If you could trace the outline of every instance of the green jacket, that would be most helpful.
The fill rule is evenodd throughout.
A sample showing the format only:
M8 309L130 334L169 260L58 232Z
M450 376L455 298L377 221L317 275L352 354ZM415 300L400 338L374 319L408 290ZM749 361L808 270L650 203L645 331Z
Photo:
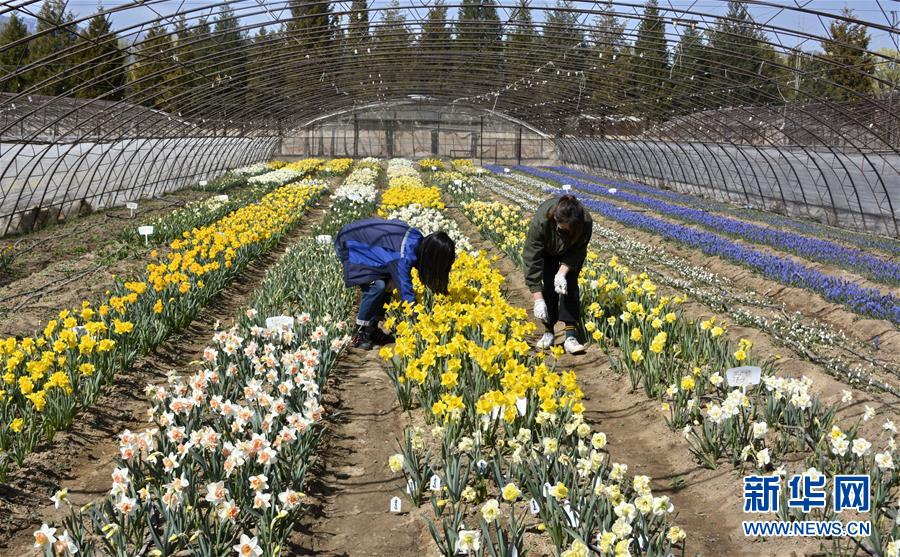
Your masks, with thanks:
M585 221L582 232L582 236L574 242L569 242L560 236L556 229L548 220L547 214L558 205L559 198L551 198L541 204L537 209L530 223L523 250L523 255L525 270L525 281L531 292L538 292L542 290L544 258L549 257L559 258L561 263L567 265L572 271L578 273L587 255L587 249L592 233L592 219L589 212L585 209Z

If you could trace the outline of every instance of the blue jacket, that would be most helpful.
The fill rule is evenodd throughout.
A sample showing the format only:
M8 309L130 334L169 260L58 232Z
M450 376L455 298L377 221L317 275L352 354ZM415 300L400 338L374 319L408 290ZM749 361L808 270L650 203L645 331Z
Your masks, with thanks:
M411 302L415 301L411 275L411 270L417 259L416 251L423 237L420 231L399 220L388 220L373 218L353 222L343 227L335 239L335 249L343 267L345 285L350 286L367 284L378 279L386 280L391 279L399 290L402 300Z

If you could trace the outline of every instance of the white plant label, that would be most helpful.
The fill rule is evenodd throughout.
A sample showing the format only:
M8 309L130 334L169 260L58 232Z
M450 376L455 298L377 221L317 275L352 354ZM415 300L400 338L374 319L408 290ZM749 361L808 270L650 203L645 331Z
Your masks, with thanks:
M479 460L477 463L478 468L480 473L484 474L487 470L488 466L487 462L483 460Z
M552 487L550 483L545 483L543 487L543 495L546 499L548 496L549 498L551 486Z
M527 411L527 398L522 398L516 399L516 406L519 416L525 416Z
M735 387L745 388L748 386L759 384L761 379L761 368L757 366L740 366L742 367L731 368L726 371L726 377L729 387Z
M199 186L201 187L205 187L208 185L208 181L206 180L203 180L199 181Z
M508 168L504 168L503 170L506 174L510 173L510 169Z
M397 513L401 512L402 508L402 503L400 497L394 496L390 501L390 512Z
M529 507L532 514L536 515L540 512L540 508L538 502L533 498L532 498L529 503Z
M225 202L229 201L229 196L225 194L221 194L223 195L216 195L214 199L220 202Z
M130 210L130 216L133 217L134 215L135 210L138 208L138 204L135 202L126 202L125 204L126 208Z
M574 528L578 528L580 521L577 512L573 511L570 504L567 499L564 503L563 508L569 520L570 525Z
M332 243L332 236L330 235L324 234L322 235L317 235L316 237L316 241L320 244L328 244Z
M294 323L294 317L288 316L280 315L282 316L274 316L266 318L265 322L267 329L279 329L284 328L293 329Z
M455 179L453 183L457 186L462 186L463 183L462 180L458 179Z
M609 188L608 191L608 193L612 194L616 194L617 192L617 188Z
M429 488L432 491L436 492L441 490L441 481L440 477L436 475L432 475L430 479Z
M564 191L570 191L571 189L571 185L567 184L565 184L561 186Z

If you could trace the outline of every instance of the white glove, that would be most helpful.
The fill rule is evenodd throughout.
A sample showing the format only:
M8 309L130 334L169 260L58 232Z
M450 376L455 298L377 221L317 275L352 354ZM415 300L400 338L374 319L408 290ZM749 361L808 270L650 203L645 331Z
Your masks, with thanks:
M548 310L546 302L541 298L534 300L534 304L533 313L535 318L543 322L546 322L548 318Z
M561 274L556 274L554 280L554 288L557 294L563 294L563 295L567 293L567 284L565 275Z

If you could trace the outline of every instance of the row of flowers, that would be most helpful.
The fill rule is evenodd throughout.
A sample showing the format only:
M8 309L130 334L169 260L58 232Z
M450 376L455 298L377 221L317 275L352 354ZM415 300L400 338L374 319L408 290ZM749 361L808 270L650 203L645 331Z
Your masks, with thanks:
M133 555L142 551L152 555L190 554L214 556L236 554L241 556L280 555L300 513L310 457L323 435L321 394L334 363L349 340L347 323L339 318L350 313L355 296L343 287L342 272L330 244L306 238L290 249L266 275L233 329L217 332L210 347L205 350L200 370L189 375L170 375L167 386L148 387L152 427L140 433L125 431L120 436L120 457L112 474L112 485L107 497L72 511L62 528L44 525L33 536L45 555ZM350 182L360 189L359 196L346 186L334 204L355 203L370 190L369 176L381 169L377 161L365 160L356 163L354 173L367 169ZM362 215L354 213L333 221L338 228ZM53 496L56 505L70 504L64 489ZM266 316L281 316L281 323L268 327ZM368 202L370 215L375 204Z
M620 191L616 188L599 187L589 178L574 177L569 173L548 173L556 182L567 183L575 179L579 181L578 187L590 194L619 199L632 204L651 209L656 212L681 221L699 225L703 227L740 240L766 245L812 260L834 265L857 272L875 281L891 285L900 284L900 264L885 258L819 238L805 236L797 233L770 228L709 212L707 207L695 202L696 207L673 204L653 197L632 193L626 190ZM527 171L529 167L521 167Z
M317 230L318 234L334 235L347 223L371 215L375 210L378 197L378 182L383 172L379 162L365 159L356 164L341 186L336 189L332 197L333 202Z
M880 378L881 373L900 373L900 367L890 362L869 357L860 361L860 356L869 348L809 316L796 312L788 312L785 307L755 293L739 289L727 278L695 265L665 250L660 250L595 222L593 240L600 249L615 253L629 266L643 268L658 282L703 303L714 311L727 314L738 324L754 327L770 334L771 338L811 361L836 378L851 385L894 393L898 392L894 386ZM486 190L506 198L532 212L546 198L535 194L545 194L553 189L548 184L528 179L528 184L488 175L478 178L478 184Z
M430 531L442 555L524 555L527 535L544 534L560 555L576 557L590 550L606 555L665 554L686 537L683 531L669 522L672 506L666 496L653 496L647 476L626 477L627 466L609 461L604 433L594 431L584 418L584 406L575 373L555 370L555 360L532 354L525 339L534 331L524 311L511 305L503 294L504 279L486 255L461 252L456 259L447 296L427 296L418 283L419 302L412 307L396 302L389 304L387 324L396 334L396 345L381 349L403 409L421 407L429 432L419 427L406 428L400 452L390 459L390 467L407 478L409 496L417 506L428 499L434 519L429 519ZM419 317L413 322L405 318L412 313Z
M415 164L406 159L391 159L387 165L388 188L383 194L381 204L378 210L378 215L385 218L393 211L415 204L425 208L444 209L439 188L431 186L426 186L419 176Z
M38 334L17 339L11 337L0 343L0 452L0 477L4 476L13 461L21 465L25 457L41 439L51 439L58 430L67 428L80 410L90 407L103 386L109 383L139 355L160 344L170 333L183 327L250 262L272 247L302 218L305 211L325 189L324 184L314 181L284 186L268 194L258 202L241 208L211 225L194 229L183 238L172 241L166 254L151 252L145 275L131 281L117 283L103 303L97 305L85 300L80 307L62 311Z
M223 192L246 185L249 178L260 175L273 170L273 167L267 162L261 162L231 170L207 182L198 184L195 188L202 191Z
M890 421L884 422L885 444L880 451L859 434L860 423L841 428L835 421L836 408L830 407L811 392L811 380L777 377L773 361L757 362L751 352L752 342L742 338L735 347L713 317L697 323L686 320L679 307L684 298L657 296L655 284L644 274L632 274L614 258L604 264L592 251L581 277L584 332L609 352L612 345L618 346L623 357L614 359L620 369L629 374L633 388L643 388L648 397L661 400L661 414L671 427L682 431L699 460L713 469L723 457L738 467L787 474L785 467L777 462L788 453L799 451L808 453L803 465L809 475L818 473L816 467L830 474L873 473L874 492L873 523L881 530L871 538L875 547L881 547L880 534L896 537L894 521L889 518L896 512L891 494L900 482L893 463L895 425ZM518 211L495 204L473 204L473 221L490 239L501 238L506 252L522 251L515 241L526 225ZM724 369L755 363L763 366L762 384L747 393L729 386ZM869 421L875 412L868 408L862 420ZM849 390L844 396L845 404L853 401Z
M307 238L294 247L267 274L248 309L235 327L217 332L205 350L199 369L183 375L171 374L166 384L147 387L151 427L141 432L123 431L119 436L119 456L111 475L111 486L106 496L79 508L73 506L63 525L52 527L46 524L34 533L35 545L46 555L162 555L185 554L209 556L236 555L244 556L279 555L302 510L303 490L313 451L323 435L321 392L337 359L349 340L347 323L333 316L346 315L352 307L353 295L342 287L340 269L330 247ZM289 324L266 327L265 316L290 315ZM69 504L68 491L63 489L52 498L59 505ZM315 274L320 280L305 280Z
M900 255L900 242L894 239L837 228L806 220L797 219L769 212L743 208L714 200L657 188L643 184L608 179L567 167L549 167L554 171L588 181L605 184L615 188L627 189L698 209L710 210L735 216L741 219L757 221L775 227L789 228L811 237L826 237L841 242L854 245L865 250L877 249L893 255Z
M218 195L189 203L182 207L161 216L147 223L154 228L150 239L158 243L164 243L180 237L191 229L207 225L218 220L237 209L259 200L265 194L276 188L307 176L279 171L267 171L250 175L257 177L253 184L230 195ZM136 227L124 229L121 235L125 241L144 242ZM238 169L249 174L249 170ZM262 165L254 165L253 170ZM245 183L247 178L241 178Z
M788 258L762 252L727 239L717 234L695 229L625 208L615 204L587 197L581 199L587 208L605 217L629 226L650 232L700 250L709 255L719 256L754 269L766 277L788 285L806 288L819 294L826 300L846 305L853 311L859 314L887 320L895 324L900 324L900 303L893 294L884 294L877 289L864 287L840 277L824 273ZM538 170L522 168L524 172L540 180L554 181L555 174ZM569 180L574 187L590 192L597 187L579 180ZM488 166L492 171L501 172L500 168Z

